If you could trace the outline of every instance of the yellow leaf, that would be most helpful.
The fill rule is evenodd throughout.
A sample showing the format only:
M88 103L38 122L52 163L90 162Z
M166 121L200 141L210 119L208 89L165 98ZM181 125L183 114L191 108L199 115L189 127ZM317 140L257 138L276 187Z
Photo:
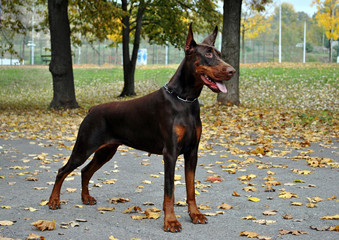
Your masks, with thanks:
M101 183L103 184L115 184L117 180L118 179L108 179L105 181Z
M279 198L289 199L292 198L298 198L298 195L294 193L284 191L284 192L279 193Z
M78 192L77 191L77 189L75 188L66 188L66 191L72 193Z
M109 240L118 240L120 239L116 238L112 235L110 237L109 235Z
M0 221L0 226L10 226L14 224L14 223L15 222L11 221L3 220L5 221Z
M45 239L45 237L37 235L38 234L31 233L30 234L26 239L27 240L32 240L41 239Z
M157 219L161 217L161 211L160 211L157 209L150 209L150 208L146 210L145 213L146 217L149 219Z
M122 212L125 214L134 212L141 211L141 208L137 206L134 206L130 207Z
M300 202L292 202L291 205L296 206L301 206L304 204Z
M260 199L255 197L251 197L247 200L254 202L259 202L260 200Z
M44 220L38 220L38 221L31 223L31 225L36 227L40 230L42 231L47 230L54 230L56 225L55 221L53 219L53 222Z
M216 207L220 209L224 209L228 210L234 208L230 205L225 203L223 203L220 205Z
M142 183L147 184L152 184L152 181L147 180L143 180Z
M42 206L43 206L47 205L49 201L43 201L39 204Z
M254 232L253 232L244 231L240 233L240 236L247 236L247 238L256 238L260 235L258 233Z
M242 219L247 220L255 220L257 219L253 216L249 215L245 217L242 217Z
M253 187L244 187L243 190L247 192L253 192L257 191L257 188Z
M74 205L75 208L83 208L83 205Z
M146 216L140 215L133 215L130 217L134 220L141 220L146 218Z
M339 220L339 214L337 214L333 216L325 216L321 217L321 219L328 220Z
M195 193L196 195L200 195L200 191L199 193L195 188Z
M11 209L11 206L6 206L4 205L0 207L3 209Z

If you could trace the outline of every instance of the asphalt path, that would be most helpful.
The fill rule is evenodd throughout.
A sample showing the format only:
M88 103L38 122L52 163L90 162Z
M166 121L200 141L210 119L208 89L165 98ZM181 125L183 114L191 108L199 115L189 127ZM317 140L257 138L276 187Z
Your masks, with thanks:
M339 170L328 165L321 167L310 167L304 159L292 159L293 156L305 154L310 157L329 158L338 163L339 149L338 139L332 139L332 143L314 143L301 149L289 148L283 156L249 156L232 152L232 148L226 146L214 145L212 149L200 151L196 179L203 185L198 190L197 203L208 209L200 211L208 214L208 224L192 224L188 215L186 206L176 206L175 211L183 227L181 233L170 233L162 231L163 221L163 212L158 219L133 220L131 216L144 214L140 213L123 213L128 207L137 206L144 211L148 208L162 208L164 183L162 156L153 155L149 157L146 153L124 147L119 149L113 159L99 170L92 178L90 194L96 198L98 204L91 206L82 204L80 195L81 183L80 169L72 176L65 181L62 189L61 198L65 202L60 210L51 210L45 205L39 205L49 198L57 171L70 154L70 150L63 145L52 140L28 140L17 137L10 139L0 139L0 221L13 221L11 226L0 226L0 238L25 239L32 233L42 236L46 239L111 239L122 239L246 239L240 233L245 231L258 233L264 239L339 239L339 231L319 231L331 226L339 226L339 220L325 220L320 217L339 215L339 201L332 196L339 198ZM184 169L182 157L177 161L177 178L175 190L175 201L185 201ZM38 220L56 221L55 230L42 232L30 224ZM265 178L269 176L274 177L281 185L272 186L272 192L266 192ZM113 204L107 200L114 197L129 199L129 202ZM312 201L317 207L310 208L306 206L314 196L323 199ZM257 146L231 145L247 151ZM216 176L222 180L211 183L206 180L210 176ZM223 202L233 206L230 210L218 208ZM97 207L116 208L112 211L99 211ZM281 198L283 192L292 193L292 198ZM244 187L255 187L256 191L245 192ZM257 221L242 219L248 216L255 217ZM239 176L253 176L244 180L239 180ZM302 206L293 206L291 202L300 202ZM238 167L232 169L231 163L237 164ZM258 201L250 201L250 197L255 197ZM65 146L71 146L73 142L67 142ZM147 201L155 205L146 206ZM284 219L290 215L292 219ZM268 215L262 214L269 210ZM230 174L233 170L236 174Z

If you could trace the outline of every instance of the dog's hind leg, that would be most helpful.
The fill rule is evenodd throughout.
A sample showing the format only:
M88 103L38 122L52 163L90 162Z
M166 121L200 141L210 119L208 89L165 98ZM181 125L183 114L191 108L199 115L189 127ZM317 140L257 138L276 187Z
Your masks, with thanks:
M55 209L59 209L60 207L60 193L63 182L67 176L69 174L74 170L81 165L86 161L90 154L85 154L73 151L70 158L67 163L67 164L58 170L58 174L57 174L55 182L48 204L49 208L54 210Z
M95 128L89 121L85 119L81 125L79 131L77 139L71 155L66 165L59 169L56 178L55 182L49 201L48 205L50 209L60 209L60 193L63 182L69 173L70 173L85 162L91 154L97 151L105 142L103 131L99 128Z
M81 174L82 180L82 191L81 195L83 203L88 205L92 205L96 204L96 201L94 197L90 196L88 188L88 184L91 178L95 172L99 169L113 157L116 152L119 145L120 144L109 144L102 148L97 151L94 156L91 162L85 167L81 170L82 176Z

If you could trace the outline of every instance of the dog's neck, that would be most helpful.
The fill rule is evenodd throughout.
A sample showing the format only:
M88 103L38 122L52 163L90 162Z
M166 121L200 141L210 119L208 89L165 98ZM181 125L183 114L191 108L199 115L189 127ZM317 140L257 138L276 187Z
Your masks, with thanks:
M200 79L196 79L194 62L193 62L185 57L178 68L176 72L171 79L167 85L167 88L178 96L183 99L186 99L191 101L198 98L199 97L203 87L203 83Z

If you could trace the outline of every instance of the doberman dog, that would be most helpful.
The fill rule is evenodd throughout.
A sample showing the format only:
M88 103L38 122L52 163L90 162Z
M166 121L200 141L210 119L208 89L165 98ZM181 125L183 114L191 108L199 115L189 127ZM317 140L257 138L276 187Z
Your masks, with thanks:
M196 204L194 183L198 149L202 128L198 98L204 85L208 86L213 92L228 92L223 82L230 79L235 72L234 68L221 59L221 54L214 46L218 28L201 43L197 44L193 38L192 23L190 23L185 49L185 57L170 81L165 86L150 94L139 98L127 101L106 103L92 107L80 126L76 142L71 155L66 165L59 169L53 190L48 203L50 209L60 209L60 192L62 184L67 175L84 163L91 154L95 153L91 162L81 170L82 182L82 191L81 195L83 203L90 205L96 204L95 198L90 196L88 188L89 181L95 172L113 157L119 145L125 145L154 154L162 154L164 159L164 199L163 203L164 217L164 231L179 232L182 228L174 213L174 174L177 157L183 153L185 161L185 175L188 211L193 223L207 223L207 219L198 209Z

